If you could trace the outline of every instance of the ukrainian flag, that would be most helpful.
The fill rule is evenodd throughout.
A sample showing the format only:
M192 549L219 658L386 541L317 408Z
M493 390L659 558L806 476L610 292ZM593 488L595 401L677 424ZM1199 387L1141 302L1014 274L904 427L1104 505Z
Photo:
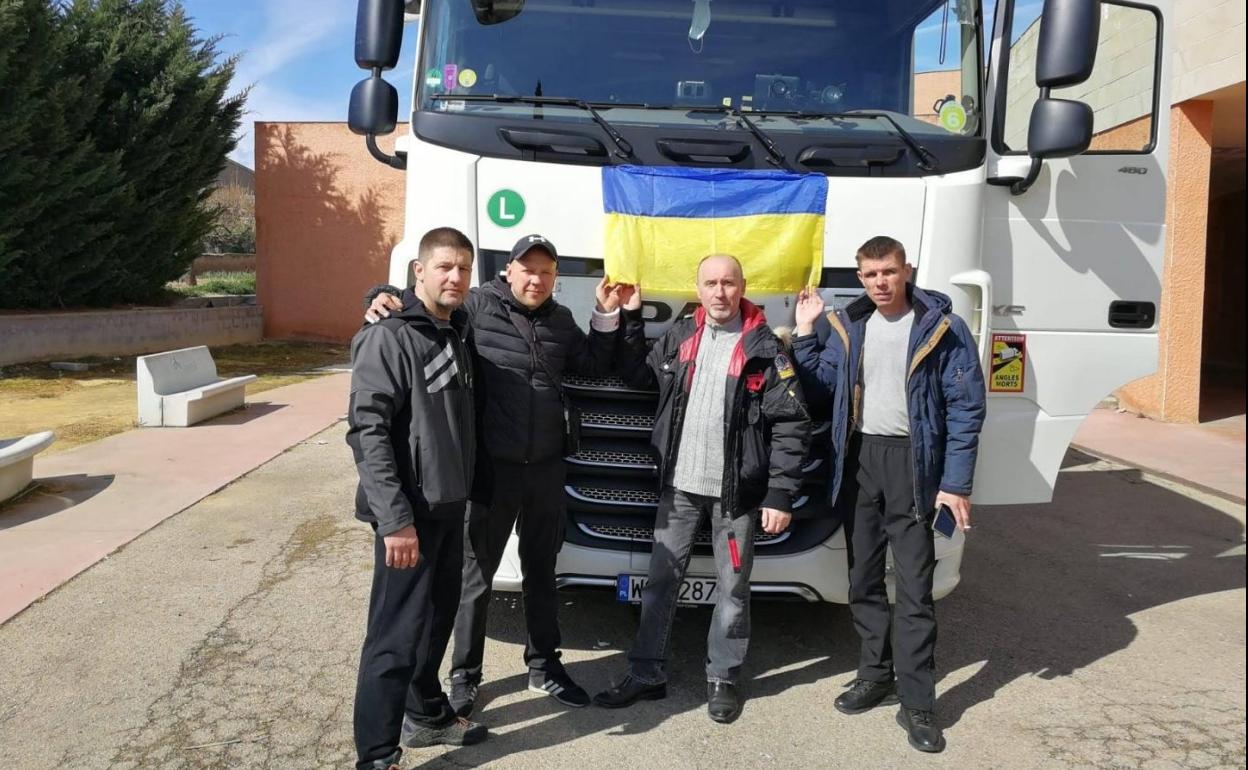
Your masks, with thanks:
M697 263L708 254L725 253L734 255L742 262L750 294L789 293L817 283L822 267L827 178L820 174L665 167L616 166L603 168L606 273L614 280L641 284L646 291L690 293L695 285Z

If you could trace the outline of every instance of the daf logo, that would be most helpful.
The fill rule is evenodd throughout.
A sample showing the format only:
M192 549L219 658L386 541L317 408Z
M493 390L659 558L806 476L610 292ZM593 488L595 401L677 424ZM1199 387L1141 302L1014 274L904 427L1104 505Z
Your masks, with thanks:
M1125 166L1118 169L1119 173L1135 175L1146 175L1148 171L1147 167L1129 166Z

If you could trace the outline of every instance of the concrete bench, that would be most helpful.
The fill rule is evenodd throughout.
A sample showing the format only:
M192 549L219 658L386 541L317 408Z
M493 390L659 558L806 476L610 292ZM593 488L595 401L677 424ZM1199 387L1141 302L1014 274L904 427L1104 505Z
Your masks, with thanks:
M44 431L39 433L11 439L0 439L0 502L8 500L26 488L32 482L34 456L52 444L55 438L53 431Z
M207 347L200 346L138 357L137 363L138 419L140 427L167 426L185 427L242 406L245 398L245 385L257 379L253 374L225 379L218 376L215 364Z

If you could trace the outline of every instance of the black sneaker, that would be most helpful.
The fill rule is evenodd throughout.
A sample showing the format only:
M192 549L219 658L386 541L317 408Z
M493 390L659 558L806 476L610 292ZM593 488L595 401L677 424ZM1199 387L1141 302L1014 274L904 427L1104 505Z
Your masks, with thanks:
M465 676L453 675L451 679L451 691L449 695L449 702L456 716L466 718L471 715L475 708L475 703L478 696L479 681Z
M947 745L941 729L937 723L933 712L903 707L897 713L897 721L907 732L909 744L916 750L927 753L937 753L943 751Z
M575 683L563 669L551 672L535 669L529 671L528 691L547 694L563 705L576 708L584 707L590 705L590 698L585 690Z
M435 726L416 722L405 716L402 726L400 743L404 746L411 748L419 748L437 745L465 746L480 743L488 737L488 729L483 725L472 722L462 717L457 717L442 725Z
M833 706L843 714L859 714L883 704L896 704L898 701L893 680L878 682L858 678L854 680L847 691L836 698Z

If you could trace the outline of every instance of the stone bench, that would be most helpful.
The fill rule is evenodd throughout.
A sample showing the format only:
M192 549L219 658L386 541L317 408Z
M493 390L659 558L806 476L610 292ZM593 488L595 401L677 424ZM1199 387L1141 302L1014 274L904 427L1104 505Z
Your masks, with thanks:
M0 502L8 500L26 488L32 482L34 456L52 444L55 438L53 431L44 431L39 433L11 439L0 439Z
M254 374L226 379L218 376L215 364L207 347L199 346L138 357L137 362L138 421L142 427L170 426L185 427L242 406L245 399L245 385L257 379Z

